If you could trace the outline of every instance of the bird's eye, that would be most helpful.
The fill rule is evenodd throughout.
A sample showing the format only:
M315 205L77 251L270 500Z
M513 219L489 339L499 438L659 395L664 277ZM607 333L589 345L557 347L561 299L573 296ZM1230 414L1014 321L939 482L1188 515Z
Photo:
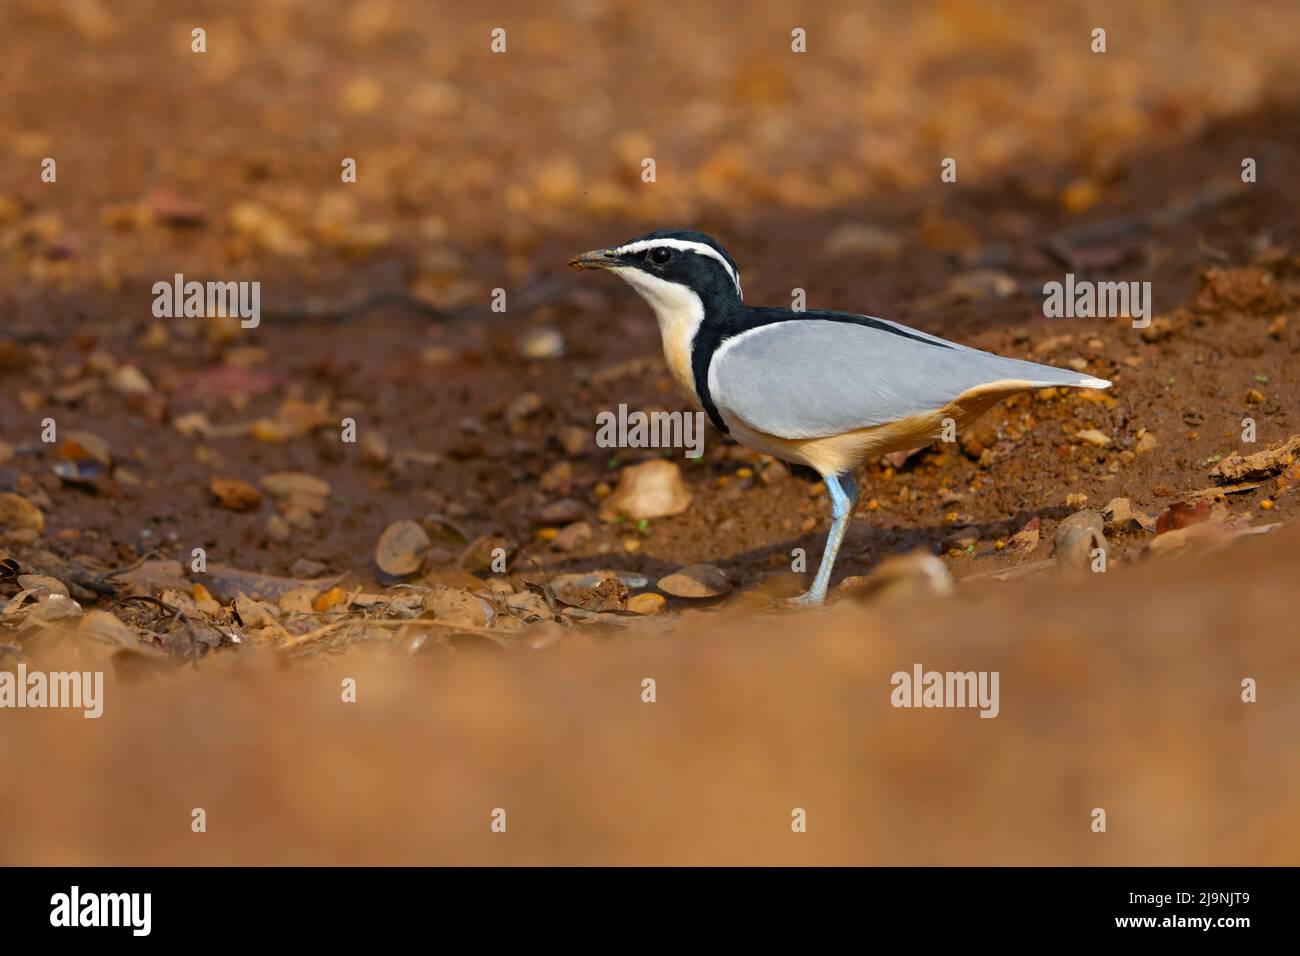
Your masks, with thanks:
M657 264L662 264L668 262L672 255L672 251L667 248L663 247L657 247L651 250L650 255L651 260Z

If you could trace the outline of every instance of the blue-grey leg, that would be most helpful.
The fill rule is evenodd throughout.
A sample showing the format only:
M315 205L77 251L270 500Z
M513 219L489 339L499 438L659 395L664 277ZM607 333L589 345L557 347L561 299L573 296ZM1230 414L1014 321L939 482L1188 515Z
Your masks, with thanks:
M795 603L807 605L819 605L824 602L829 586L832 569L844 536L852 517L859 493L858 487L851 472L838 474L823 477L831 498L833 519L820 565L812 587L809 591L795 599Z

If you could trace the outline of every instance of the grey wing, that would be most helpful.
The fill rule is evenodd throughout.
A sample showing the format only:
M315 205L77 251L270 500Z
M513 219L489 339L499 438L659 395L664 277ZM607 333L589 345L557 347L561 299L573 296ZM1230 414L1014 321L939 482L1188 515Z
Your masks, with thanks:
M811 318L783 321L750 329L723 342L711 360L708 378L710 395L725 420L736 419L759 431L787 439L818 438L895 421L912 415L938 410L972 388L1005 380L1024 381L1028 387L1073 386L1105 388L1109 383L1077 372L1004 357L963 346L878 319L883 328L849 322Z

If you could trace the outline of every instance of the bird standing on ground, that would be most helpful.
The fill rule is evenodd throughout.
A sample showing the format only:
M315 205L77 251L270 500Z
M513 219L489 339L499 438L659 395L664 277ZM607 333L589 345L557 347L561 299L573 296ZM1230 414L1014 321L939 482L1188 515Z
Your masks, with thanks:
M628 283L648 302L657 317L669 372L686 396L720 430L746 446L790 462L810 466L822 476L831 497L833 520L813 587L796 601L816 605L825 599L834 562L859 495L854 473L869 457L924 445L940 437L947 419L960 429L1004 398L1019 392L1055 386L1105 389L1111 382L1072 371L983 352L881 319L845 312L747 306L743 301L739 272L733 259L719 243L701 232L661 229L612 248L589 252L569 260L572 267L610 271Z

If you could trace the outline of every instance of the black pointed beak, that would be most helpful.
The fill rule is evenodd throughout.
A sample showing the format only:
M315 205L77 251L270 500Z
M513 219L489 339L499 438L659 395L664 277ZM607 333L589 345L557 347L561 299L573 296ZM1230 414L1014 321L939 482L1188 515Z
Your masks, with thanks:
M569 260L569 265L576 269L607 269L620 263L619 257L613 249L602 249L584 253Z

